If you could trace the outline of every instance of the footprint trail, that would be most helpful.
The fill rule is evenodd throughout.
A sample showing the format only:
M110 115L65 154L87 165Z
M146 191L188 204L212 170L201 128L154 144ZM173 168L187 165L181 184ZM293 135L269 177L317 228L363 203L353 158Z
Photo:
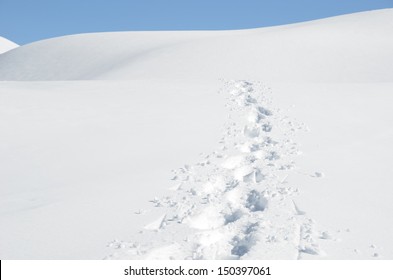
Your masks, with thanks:
M272 103L266 96L270 90L258 82L240 81L229 81L224 83L221 93L227 96L227 104L230 114L217 150L203 157L201 161L193 165L187 165L175 171L172 179L174 183L169 196L160 199L156 198L151 202L157 207L162 207L162 215L155 221L151 221L134 237L132 242L114 241L108 245L114 250L108 259L301 259L305 254L318 255L323 253L320 248L315 223L295 202L299 190L288 183L287 179L294 171L296 158L300 153L297 144L293 139L298 130L304 129L304 125L299 124L282 115L281 111L273 107Z

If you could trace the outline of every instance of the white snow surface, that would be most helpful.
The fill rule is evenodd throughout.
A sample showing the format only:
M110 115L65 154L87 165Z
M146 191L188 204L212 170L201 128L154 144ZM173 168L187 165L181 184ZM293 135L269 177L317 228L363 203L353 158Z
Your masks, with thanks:
M348 15L298 24L268 28L232 31L166 32L127 32L74 35L46 40L20 47L0 55L0 201L0 259L393 259L393 240L391 171L393 134L393 94L393 8Z
M4 53L8 51L18 47L19 46L15 43L11 41L0 36L0 54Z
M275 27L233 31L210 31L128 32L85 34L68 36L41 41L26 45L0 56L0 80L51 80L150 79L154 78L195 79L215 78L238 79L244 78L267 81L318 82L388 82L393 80L393 60L391 53L393 46L393 8L336 17L309 22Z

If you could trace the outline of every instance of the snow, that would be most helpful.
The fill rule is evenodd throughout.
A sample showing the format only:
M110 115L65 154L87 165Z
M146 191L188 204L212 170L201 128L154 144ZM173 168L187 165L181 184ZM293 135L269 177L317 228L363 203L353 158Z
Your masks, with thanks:
M302 120L306 120L310 131L301 136L298 141L302 144L303 155L297 162L298 167L307 174L323 171L324 177L309 176L307 181L301 173L298 178L292 178L294 184L303 186L298 203L324 229L329 231L333 239L342 240L335 243L322 245L329 254L326 258L344 259L371 258L375 252L382 258L392 259L393 242L390 237L393 232L390 220L393 212L391 182L390 177L393 152L390 146L393 140L393 133L391 126L393 115L391 108L393 98L392 93L393 83L361 83L347 84L276 84L272 86L277 94L274 99L284 106L291 107L291 114ZM287 95L288 91L295 92L297 95ZM377 249L369 246L378 242ZM312 109L308 104L313 104Z
M18 46L17 44L11 41L0 36L0 54L4 53L13 49L17 48Z
M0 84L0 155L0 229L0 257L10 259L20 258L35 259L92 259L103 258L106 254L106 244L114 238L127 238L132 229L143 228L148 221L156 219L155 214L149 211L150 201L163 195L171 185L171 169L199 159L199 152L209 151L220 138L220 130L227 117L221 96L217 94L217 82L150 81L110 82L6 82ZM201 118L201 109L208 116L215 117Z
M393 133L392 128L393 50L393 8L348 15L287 26L235 31L157 32L128 32L73 35L36 42L0 55L0 149L0 259L393 259L393 243L391 170Z
M393 47L393 9L386 9L331 18L304 23L276 27L234 31L132 32L102 33L75 35L45 40L26 45L0 57L0 80L64 80L185 79L198 79L213 78L262 80L266 82L278 81L307 82L388 82L392 80L393 66L393 59L390 51Z

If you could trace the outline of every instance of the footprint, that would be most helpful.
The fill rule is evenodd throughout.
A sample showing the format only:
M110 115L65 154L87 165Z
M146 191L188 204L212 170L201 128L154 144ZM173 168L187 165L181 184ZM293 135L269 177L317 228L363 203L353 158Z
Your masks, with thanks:
M125 247L123 241L120 250L124 250L124 256L132 258L165 259L224 259L265 258L300 258L302 254L320 255L322 253L317 242L331 237L326 231L315 233L312 222L307 217L305 212L299 209L291 197L298 192L287 185L286 179L295 165L293 160L298 150L292 139L293 134L290 130L298 126L287 117L280 116L280 111L271 107L264 94L268 89L258 84L254 85L247 81L230 81L222 92L230 94L226 106L229 111L228 120L223 129L223 134L214 153L201 153L199 163L184 166L173 171L171 195L161 199L155 198L152 201L156 207L164 207L167 213L144 227L145 244L134 248ZM312 177L323 177L323 173L315 172ZM274 126L278 133L270 134ZM373 249L369 254L376 253Z
M264 197L263 193L259 192L255 190L253 190L248 194L245 206L247 208L252 212L260 211L264 211L268 206L268 202L267 198Z
M264 132L271 132L273 127L272 126L271 124L267 123L268 124L263 124L262 127L261 127Z

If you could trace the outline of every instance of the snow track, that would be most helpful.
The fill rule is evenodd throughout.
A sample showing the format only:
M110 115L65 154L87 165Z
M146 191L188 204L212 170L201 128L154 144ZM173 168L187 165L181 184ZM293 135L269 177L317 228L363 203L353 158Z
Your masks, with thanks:
M162 215L155 221L150 222L137 234L133 237L133 242L115 241L109 243L114 252L106 258L114 259L299 259L305 254L322 255L318 242L320 236L315 229L314 221L308 217L304 211L300 210L295 201L299 191L286 180L295 170L295 159L300 153L297 143L293 139L296 132L305 128L303 124L299 124L282 115L281 111L273 107L266 95L271 90L258 82L240 81L227 81L220 92L228 96L227 106L230 114L217 150L203 157L201 161L193 165L187 165L173 172L173 193L163 198L154 198L151 202L162 210Z

